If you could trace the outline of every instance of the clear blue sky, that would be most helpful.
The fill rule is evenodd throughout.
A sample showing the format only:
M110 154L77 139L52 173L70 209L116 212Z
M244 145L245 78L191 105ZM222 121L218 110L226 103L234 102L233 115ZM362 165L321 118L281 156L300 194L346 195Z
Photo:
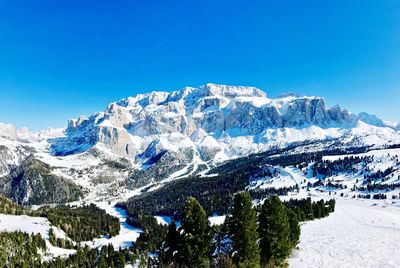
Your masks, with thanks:
M208 82L241 85L251 85L261 88L273 97L283 92L293 92L326 97L329 105L338 104L354 112L367 111L386 119L400 121L400 1L395 0L325 1L266 1L208 1L204 0L194 1L83 1L30 1L0 0L0 121L37 130L49 126L64 127L67 119L102 110L111 102L121 98L153 90L176 90L188 85L197 86Z

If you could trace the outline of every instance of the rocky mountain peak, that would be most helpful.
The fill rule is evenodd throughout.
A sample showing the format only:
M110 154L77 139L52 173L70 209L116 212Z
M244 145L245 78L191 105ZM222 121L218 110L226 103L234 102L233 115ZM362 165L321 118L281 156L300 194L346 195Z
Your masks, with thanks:
M206 95L211 96L220 96L231 99L233 98L240 97L259 97L266 98L267 94L258 88L246 86L237 86L223 85L219 85L211 83L209 83L201 87L197 90L202 91L209 93Z
M354 133L368 133L368 129L363 125L358 124L359 120L386 132L379 137L396 135L395 128L376 117L365 113L358 115L352 114L338 106L328 107L324 98L287 94L274 99L268 98L266 93L254 87L207 84L199 87L186 87L178 91L166 92L152 92L127 98L110 104L104 112L97 113L89 117L82 117L69 123L65 137L50 139L50 147L55 154L60 155L73 154L85 151L98 144L109 149L116 154L130 159L138 164L153 162L161 157L170 157L184 154L186 160L191 161L190 154L203 160L226 159L264 150L273 146L283 146L292 142L318 139L335 138L352 133L353 129L361 126L362 130ZM378 135L375 128L373 135Z

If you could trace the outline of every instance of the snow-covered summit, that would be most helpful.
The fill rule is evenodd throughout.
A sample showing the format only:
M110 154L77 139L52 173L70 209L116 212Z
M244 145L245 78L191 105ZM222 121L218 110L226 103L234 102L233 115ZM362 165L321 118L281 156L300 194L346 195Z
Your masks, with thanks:
M19 129L12 124L8 124L0 123L0 138L3 138L27 143L34 142L39 142L51 138L55 138L63 135L64 129L58 128L47 128L42 130L38 132L33 132L28 129L24 127Z
M69 122L65 132L65 137L50 140L52 151L59 156L84 151L100 143L119 155L134 160L147 151L153 142L157 141L159 154L167 146L169 151L178 151L182 148L187 148L199 154L204 159L219 157L223 159L260 151L273 146L283 146L291 142L318 139L335 138L356 133L369 136L369 128L372 135L377 136L376 143L385 143L388 132L391 140L399 135L394 125L366 113L355 115L338 106L328 107L324 98L288 94L275 98L268 98L266 93L255 87L208 84L196 88L187 86L181 90L169 92L153 92L126 98L110 104L104 111L88 117L83 117ZM360 131L353 131L361 127L359 122L363 122L372 128L363 126Z
M319 150L330 148L331 145L353 147L383 147L400 143L400 135L397 124L387 122L367 113L353 114L338 106L328 107L323 97L286 94L276 98L269 98L265 92L254 87L207 84L199 87L186 87L180 90L169 92L159 92L155 91L126 98L109 104L104 111L70 120L65 129L47 129L37 133L33 133L25 129L18 130L11 125L0 124L0 175L11 182L19 174L11 174L15 168L38 159L46 164L46 171L51 172L54 176L69 179L83 187L98 183L116 183L121 179L132 188L145 183L195 174L225 160L300 143L309 144L316 142ZM29 192L22 197L29 198ZM34 179L40 181L40 176Z

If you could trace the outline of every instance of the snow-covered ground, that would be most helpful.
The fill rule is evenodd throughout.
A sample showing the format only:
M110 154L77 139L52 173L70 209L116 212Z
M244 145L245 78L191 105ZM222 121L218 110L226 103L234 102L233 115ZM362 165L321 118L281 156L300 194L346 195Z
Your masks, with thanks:
M305 223L302 227L299 250L294 251L289 261L289 267L336 267L398 267L400 262L400 249L399 245L400 237L400 208L389 201L359 200L337 199L336 210L333 214L326 218Z
M69 239L64 232L60 229L51 225L47 218L40 217L33 217L25 215L10 215L0 214L0 232L5 232L22 231L28 233L40 233L46 241L46 255L43 259L48 260L58 256L65 257L76 253L76 250L64 249L53 246L49 241L49 230L52 228L56 237L67 239ZM120 222L120 230L119 234L113 237L103 236L90 241L82 242L92 248L100 248L104 245L112 244L116 250L131 247L141 233L141 230L133 227L126 223L127 215L125 210L115 207L115 202L111 203L105 202L92 202L100 208L104 209L107 213L118 218ZM80 205L81 203L76 202L75 205Z
M295 167L277 168L280 172L276 178L259 178L253 186L261 188L291 186L299 183L299 192L291 192L286 196L281 196L282 201L294 198L299 199L310 197L313 201L336 198L336 212L325 218L304 223L301 228L301 235L299 249L294 251L289 261L289 267L300 268L307 267L319 267L323 268L336 267L398 267L400 262L400 249L399 245L400 237L400 200L350 199L360 192L351 190L352 186L364 178L359 174L339 174L328 178L334 182L339 182L348 187L344 189L337 189L321 186L307 190L308 182L313 183L318 180ZM353 156L373 156L374 160L367 166L372 170L384 170L389 166L393 166L400 154L399 148L398 149L381 150ZM392 194L399 195L399 189L385 192L390 199ZM324 160L331 160L341 159L348 156L324 157ZM398 172L395 172L392 180L398 182ZM343 193L344 197L348 196L349 198L339 197Z
M46 260L52 257L58 257L56 256L66 257L76 252L76 250L66 249L56 247L50 244L49 239L49 231L51 227L54 231L56 237L66 238L65 233L61 230L51 225L51 224L46 218L40 217L33 217L25 215L10 215L0 214L0 232L9 232L20 231L28 233L40 234L46 241L47 252L52 256L45 257Z
M50 226L50 224L47 218L39 217L32 217L24 215L10 215L0 214L0 231L14 232L15 231L21 231L29 233L36 233L34 234L40 233L43 238L48 237L48 233Z
M214 215L208 218L211 225L212 226L218 225L222 225L224 222L226 218L226 215L218 216L219 215Z
M118 235L110 238L106 236L99 238L97 238L92 241L84 242L88 245L93 248L100 248L104 245L112 244L115 249L122 248L130 248L139 236L142 231L139 229L133 227L126 223L127 215L125 210L115 207L115 203L101 202L94 203L100 208L105 210L109 214L116 217L120 220L120 231Z
M308 183L313 183L319 180L307 172L296 167L273 167L277 170L276 177L255 178L250 188L256 188L265 189L273 187L278 188L299 185L299 191L290 192L287 196L282 196L282 200L311 197L314 201L322 199L337 198L336 211L328 217L303 224L299 249L294 251L289 261L290 267L397 267L400 262L400 248L397 243L400 239L400 200L393 204L391 200L361 200L340 198L340 195L352 197L362 192L350 190L355 185L360 184L363 177L360 173L340 173L328 178L332 182L339 183L348 187L343 189L327 188L328 186L308 187ZM141 188L133 190L119 189L116 194L108 198L104 198L109 191L109 184L96 185L83 201L75 202L73 204L94 203L109 214L119 218L121 229L118 235L110 238L106 236L83 242L93 248L98 248L104 245L111 244L117 249L130 247L140 235L141 230L128 225L125 221L127 216L125 211L114 206L117 202L126 200L130 197L141 194L142 189L153 190L163 186L167 183L193 171L186 167L167 178L157 183L152 183ZM76 251L53 247L48 241L48 230L53 227L57 237L66 238L64 233L57 228L51 226L47 219L38 217L4 215L0 215L0 231L14 231L19 230L31 233L41 233L46 240L48 259L52 256L66 256ZM352 156L373 156L374 160L367 164L369 169L375 171L382 171L389 167L397 167L400 156L400 149L377 150ZM223 223L225 216L215 216L209 218L211 225L217 225ZM382 183L392 183L400 181L400 171L396 170L391 178ZM171 219L164 216L156 216L158 223L169 224ZM350 155L324 156L324 160L334 160L341 159ZM392 194L399 195L399 189L385 192L389 199ZM202 163L196 160L192 162L193 167ZM79 166L80 162L76 161L74 165Z

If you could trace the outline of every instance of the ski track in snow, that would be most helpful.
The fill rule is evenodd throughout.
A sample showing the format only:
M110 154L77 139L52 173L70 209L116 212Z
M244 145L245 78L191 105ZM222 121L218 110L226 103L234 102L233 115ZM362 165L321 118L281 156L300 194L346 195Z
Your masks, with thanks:
M336 211L326 218L305 223L301 228L301 235L299 249L294 251L289 261L289 267L322 267L326 268L333 267L397 267L400 260L400 249L399 245L400 237L400 209L389 205L389 207L382 202L376 203L370 200L361 201L359 200L349 200L337 199Z

